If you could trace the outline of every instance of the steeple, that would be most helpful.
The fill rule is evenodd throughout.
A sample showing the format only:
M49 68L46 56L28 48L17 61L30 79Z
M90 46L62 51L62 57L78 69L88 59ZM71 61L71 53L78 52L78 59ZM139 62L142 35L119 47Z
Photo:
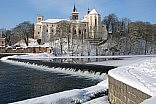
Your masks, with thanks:
M76 10L75 3L74 5L73 12L77 12L77 8Z
M70 19L74 20L78 20L78 14L75 4L74 5L74 6L72 14L72 18Z

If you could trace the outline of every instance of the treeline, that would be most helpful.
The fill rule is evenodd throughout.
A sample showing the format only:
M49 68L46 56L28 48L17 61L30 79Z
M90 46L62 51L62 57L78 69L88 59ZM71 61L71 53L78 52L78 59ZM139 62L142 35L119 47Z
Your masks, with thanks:
M114 14L111 14L103 18L103 20L102 23L105 24L108 32L108 38L107 42L108 46L108 51L113 55L117 54L118 55L138 54L152 54L156 52L156 25L152 24L148 22L136 21L138 22L130 22L132 21L126 18L120 19Z
M6 46L10 46L15 44L16 43L21 40L24 40L27 46L28 46L28 42L29 44L28 39L29 38L33 38L34 32L34 24L29 23L31 22L25 21L19 24L15 27L11 29L8 29L10 30L4 28L0 29L0 37L1 37L5 38L6 44Z
M108 37L106 43L98 47L98 55L104 54L103 55L129 55L129 54L153 54L156 53L156 25L152 24L148 22L138 21L137 22L133 22L129 19L128 18L122 18L122 19L119 18L115 14L109 14L109 15L104 17L104 19L102 20L102 24L106 25L106 28L108 32ZM34 24L32 24L29 22L26 21L26 22L23 22L19 24L17 26L9 30L6 29L0 29L0 37L4 37L6 39L6 45L12 45L21 40L21 39L24 40L27 46L27 47L29 42L28 42L28 38L33 38L33 35L34 35ZM65 27L69 27L66 25L66 26L64 26L66 24L63 22L63 25L60 25L64 27L59 27L59 28L63 28L63 30L62 31L64 31L64 29L66 29ZM60 47L63 47L63 42L62 41L60 42ZM61 36L66 36L65 33L69 33L65 31ZM68 38L71 38L69 37L71 35L67 34L67 36ZM70 45L70 43L68 43L68 49ZM62 40L62 38L60 37L60 39L59 40ZM61 33L58 32L59 33L59 37ZM83 43L84 41L82 40L81 42ZM88 47L87 50L90 50ZM53 39L50 39L52 41ZM108 54L106 54L107 52ZM60 29L57 29L60 30Z

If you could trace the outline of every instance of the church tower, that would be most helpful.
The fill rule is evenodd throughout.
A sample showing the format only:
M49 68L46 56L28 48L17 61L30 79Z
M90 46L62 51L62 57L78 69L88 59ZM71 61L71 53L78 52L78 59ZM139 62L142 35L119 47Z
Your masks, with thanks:
M77 10L75 6L75 3L74 6L72 14L72 18L70 19L74 20L78 20L78 14Z
M89 30L89 37L94 38L100 38L101 36L100 37L101 33L101 20L100 13L99 15L95 9L91 10L93 11L88 11L88 16Z
M37 15L37 22L39 22L43 21L43 16L41 15Z

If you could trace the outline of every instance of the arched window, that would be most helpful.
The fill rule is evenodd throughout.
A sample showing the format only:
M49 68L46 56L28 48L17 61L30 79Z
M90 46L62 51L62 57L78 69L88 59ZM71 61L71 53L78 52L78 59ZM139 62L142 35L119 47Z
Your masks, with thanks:
M74 34L76 34L76 28L74 31Z
M79 30L79 34L81 34L81 30Z
M86 33L87 30L85 28L84 32Z
M97 19L95 17L95 26L97 26Z

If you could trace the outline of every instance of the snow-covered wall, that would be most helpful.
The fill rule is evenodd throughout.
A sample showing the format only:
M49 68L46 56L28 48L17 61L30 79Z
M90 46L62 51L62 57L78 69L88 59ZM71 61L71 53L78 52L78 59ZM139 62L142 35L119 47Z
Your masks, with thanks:
M139 104L145 100L146 99L150 98L151 96L137 89L122 82L117 80L110 76L108 76L109 80L109 100L111 103L112 104Z
M135 104L136 103L140 103L144 100L148 98L156 96L156 58L150 58L152 59L144 60L143 60L134 64L127 66L120 67L109 71L109 100L112 102L116 102L114 103L119 104L118 101L121 100L126 104L130 102ZM120 100L117 100L118 99Z

